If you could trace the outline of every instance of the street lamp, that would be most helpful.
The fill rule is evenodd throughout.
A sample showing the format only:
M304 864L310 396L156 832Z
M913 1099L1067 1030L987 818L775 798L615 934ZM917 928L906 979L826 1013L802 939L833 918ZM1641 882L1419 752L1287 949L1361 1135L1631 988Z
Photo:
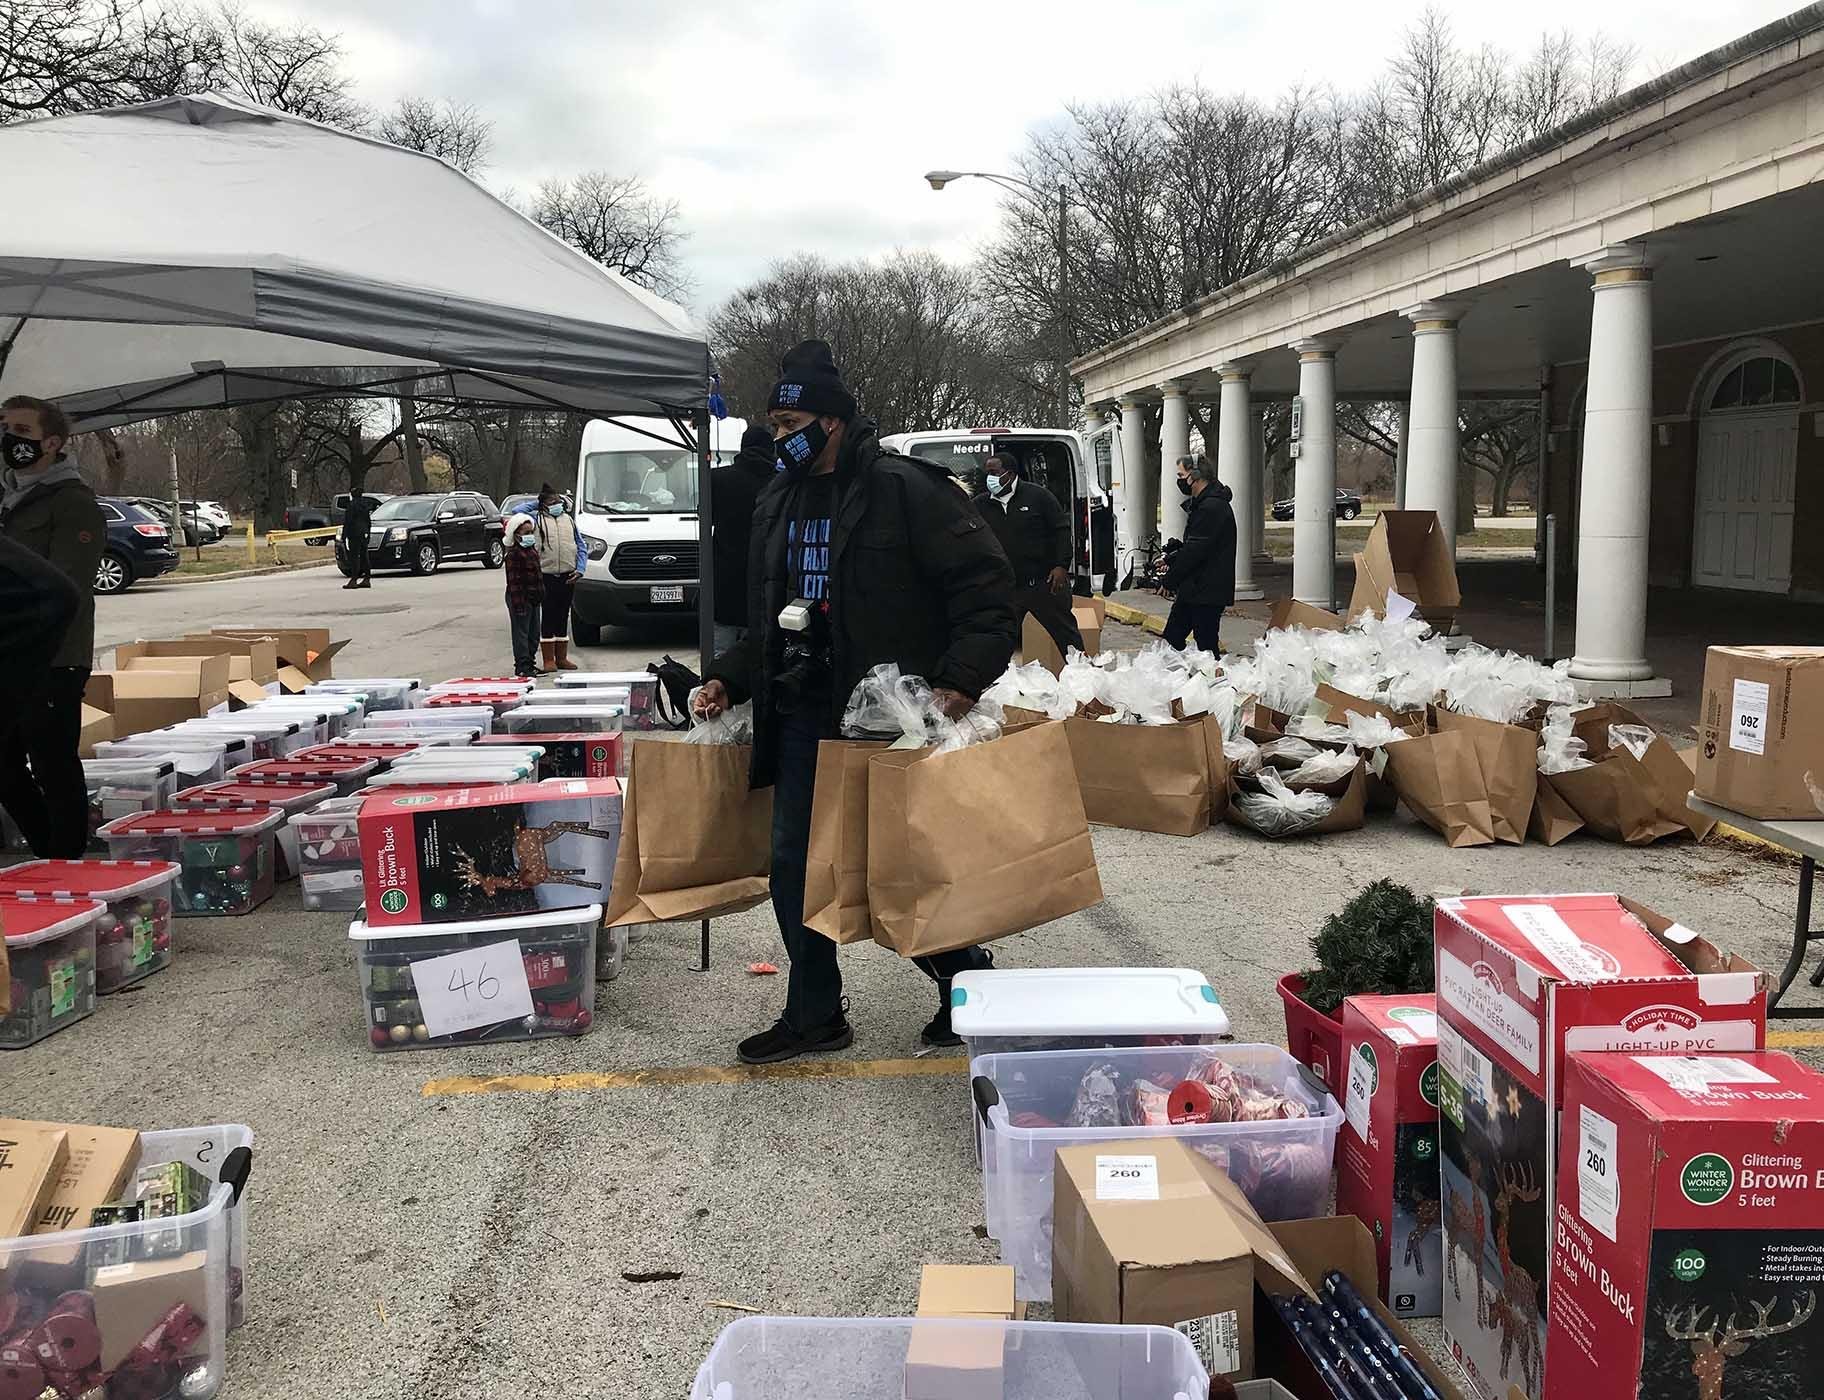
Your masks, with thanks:
M1057 299L1058 311L1058 351L1056 364L1059 426L1068 429L1073 422L1068 364L1070 315L1068 265L1068 184L1060 179L1056 192L1058 277ZM928 171L924 177L934 191L942 191L949 183L966 178L983 178L1025 197L1041 212L1047 212L1051 193L1019 177L983 172L940 170Z

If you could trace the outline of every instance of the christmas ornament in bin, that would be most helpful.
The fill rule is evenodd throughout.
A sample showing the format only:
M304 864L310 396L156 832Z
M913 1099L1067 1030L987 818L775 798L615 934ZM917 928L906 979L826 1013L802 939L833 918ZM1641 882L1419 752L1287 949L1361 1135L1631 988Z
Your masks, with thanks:
M0 932L4 933L10 972L10 1011L0 1019L0 1049L21 1049L92 1014L96 997L95 925L107 912L99 901L25 901L0 897Z
M170 964L173 955L172 902L180 866L168 861L35 860L0 871L0 895L25 901L99 901L107 907L96 923L96 987L105 995L141 981Z
M595 937L603 916L600 904L492 919L379 927L357 919L348 934L356 946L370 1043L377 1051L582 1034L591 1027L596 982Z
M186 916L237 915L249 913L272 896L275 876L275 833L286 817L283 810L262 806L192 811L158 811L120 819L102 828L114 860L160 859L174 861L181 868L174 904L177 913Z
M359 820L368 925L375 927L476 920L597 904L605 901L619 844L622 794L616 779L586 779L433 792L373 793L362 807Z
M169 805L172 810L217 810L236 807L267 806L279 809L287 818L296 813L309 810L334 797L337 791L334 783L306 783L244 782L231 780L188 788L176 794ZM275 879L284 881L297 878L299 859L295 835L287 822L281 822L274 833Z

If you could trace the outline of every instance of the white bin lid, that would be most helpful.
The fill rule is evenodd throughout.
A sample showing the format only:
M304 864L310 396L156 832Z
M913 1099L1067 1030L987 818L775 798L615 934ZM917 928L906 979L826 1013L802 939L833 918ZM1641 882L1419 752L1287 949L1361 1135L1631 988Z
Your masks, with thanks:
M586 924L601 924L603 905L593 904L584 906L541 910L486 919L420 924L403 924L370 928L364 920L356 920L349 926L350 940L363 941L450 935L493 935L503 940L514 937L523 930L541 930Z
M958 1035L970 1039L990 1036L1037 1037L1104 1035L1227 1035L1231 1023L1204 974L1189 969L1112 967L1106 968L996 969L966 971L955 978L952 993L952 1026Z
M562 672L555 678L557 686L566 687L654 685L658 678L650 672L638 671L621 671L593 672L580 671Z

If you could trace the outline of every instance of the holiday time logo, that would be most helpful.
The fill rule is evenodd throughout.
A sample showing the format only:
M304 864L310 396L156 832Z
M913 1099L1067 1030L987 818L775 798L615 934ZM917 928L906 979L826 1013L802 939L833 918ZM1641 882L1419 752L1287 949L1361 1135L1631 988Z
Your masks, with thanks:
M1695 1029L1702 1024L1701 1018L1685 1008L1665 1005L1657 1005L1641 1009L1627 1017L1622 1023L1623 1029L1631 1033L1650 1031L1657 1034L1667 1034L1675 1029L1688 1031Z
M1733 1165L1725 1158L1712 1152L1693 1157L1685 1166L1681 1174L1681 1191L1691 1203L1702 1206L1714 1205L1727 1198L1735 1187L1735 1174Z

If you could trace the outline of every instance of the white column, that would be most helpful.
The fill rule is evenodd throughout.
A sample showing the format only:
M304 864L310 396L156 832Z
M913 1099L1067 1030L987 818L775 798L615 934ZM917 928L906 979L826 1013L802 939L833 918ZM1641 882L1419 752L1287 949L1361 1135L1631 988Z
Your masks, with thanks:
M1123 463L1123 489L1131 547L1136 547L1152 534L1157 513L1156 475L1148 470L1143 408L1140 399L1125 395L1119 401Z
M1406 509L1407 479L1409 456L1410 416L1410 402L1402 402L1399 407L1397 421L1397 434L1395 464L1395 509Z
M1458 309L1442 303L1427 302L1406 309L1401 313L1413 322L1413 361L1406 450L1405 501L1407 509L1436 511L1455 558L1459 453L1456 346Z
M1308 339L1293 344L1300 357L1299 396L1301 403L1301 434L1294 466L1294 539L1293 596L1298 600L1327 610L1334 608L1335 558L1335 341Z
M1612 683L1645 681L1653 675L1645 654L1651 478L1652 358L1651 273L1640 245L1618 245L1578 261L1593 277L1593 305L1584 426L1575 648L1570 672L1575 679L1597 683L1598 693L1642 694L1644 690L1615 690Z
M1269 502L1266 442L1266 416L1263 411L1253 414L1250 432L1250 446L1256 505L1248 538L1245 542L1251 550L1254 565L1258 568L1272 562L1266 549L1265 536L1266 514Z
M1217 366L1221 380L1216 459L1219 478L1231 490L1237 542L1235 553L1235 600L1260 599L1263 595L1253 576L1252 539L1254 521L1261 515L1253 451L1257 430L1252 409L1248 367L1234 363Z
M1181 507L1183 499L1176 486L1176 460L1189 452L1189 409L1184 386L1176 382L1159 385L1163 400L1159 442L1161 454L1159 475L1160 529L1162 539L1182 538L1184 517Z

